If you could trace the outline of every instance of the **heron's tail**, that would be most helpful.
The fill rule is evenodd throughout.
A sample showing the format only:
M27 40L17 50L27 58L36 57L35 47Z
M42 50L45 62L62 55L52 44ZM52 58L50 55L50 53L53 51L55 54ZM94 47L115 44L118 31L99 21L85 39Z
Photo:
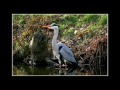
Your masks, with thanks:
M78 65L78 63L76 62L72 62L72 66L77 67Z
M72 64L76 67L80 67L80 64L77 62Z

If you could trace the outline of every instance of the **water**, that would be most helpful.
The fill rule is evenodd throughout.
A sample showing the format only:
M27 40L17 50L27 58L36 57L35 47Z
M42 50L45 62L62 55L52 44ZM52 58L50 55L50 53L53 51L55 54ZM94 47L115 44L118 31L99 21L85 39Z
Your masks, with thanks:
M73 76L71 75L76 76L74 75L78 76L77 75L81 76L92 75L107 75L107 68L104 66L100 66L96 68L96 67L83 64L81 64L81 67L73 68L62 68L48 67L50 66L44 67L38 67L34 66L34 67L27 65L22 64L22 65L17 66L13 66L13 75L19 75L17 76L22 75L24 76L25 75L29 76L28 75L36 76L35 75L39 76L38 75L42 76L40 75L44 76L43 75L47 76L45 75L50 76L57 76L62 75L65 76L63 75Z

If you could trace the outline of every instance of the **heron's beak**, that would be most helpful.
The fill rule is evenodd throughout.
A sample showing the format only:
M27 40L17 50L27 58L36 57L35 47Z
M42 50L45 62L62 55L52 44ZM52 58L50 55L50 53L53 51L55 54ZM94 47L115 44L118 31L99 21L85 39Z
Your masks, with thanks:
M48 25L46 26L42 26L43 28L54 29L52 26Z
M51 26L47 25L49 26L41 26L44 28L49 28Z

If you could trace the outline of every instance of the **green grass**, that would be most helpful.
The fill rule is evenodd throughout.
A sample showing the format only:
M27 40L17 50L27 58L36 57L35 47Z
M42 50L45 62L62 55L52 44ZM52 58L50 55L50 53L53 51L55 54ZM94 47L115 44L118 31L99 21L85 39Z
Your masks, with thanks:
M86 23L97 22L100 16L96 15L85 15L82 19L81 23L82 21L84 23L85 22Z
M108 16L109 15L102 15L99 20L98 24L103 26L107 24Z

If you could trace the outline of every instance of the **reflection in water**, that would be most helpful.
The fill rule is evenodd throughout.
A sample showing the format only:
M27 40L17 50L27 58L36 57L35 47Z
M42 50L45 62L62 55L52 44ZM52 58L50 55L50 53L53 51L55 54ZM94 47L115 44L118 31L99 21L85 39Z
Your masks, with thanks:
M43 67L29 66L26 65L16 66L13 67L13 75L107 75L107 68L104 66L95 67L93 66L81 64L80 66L82 67L72 68L62 68L48 67Z

